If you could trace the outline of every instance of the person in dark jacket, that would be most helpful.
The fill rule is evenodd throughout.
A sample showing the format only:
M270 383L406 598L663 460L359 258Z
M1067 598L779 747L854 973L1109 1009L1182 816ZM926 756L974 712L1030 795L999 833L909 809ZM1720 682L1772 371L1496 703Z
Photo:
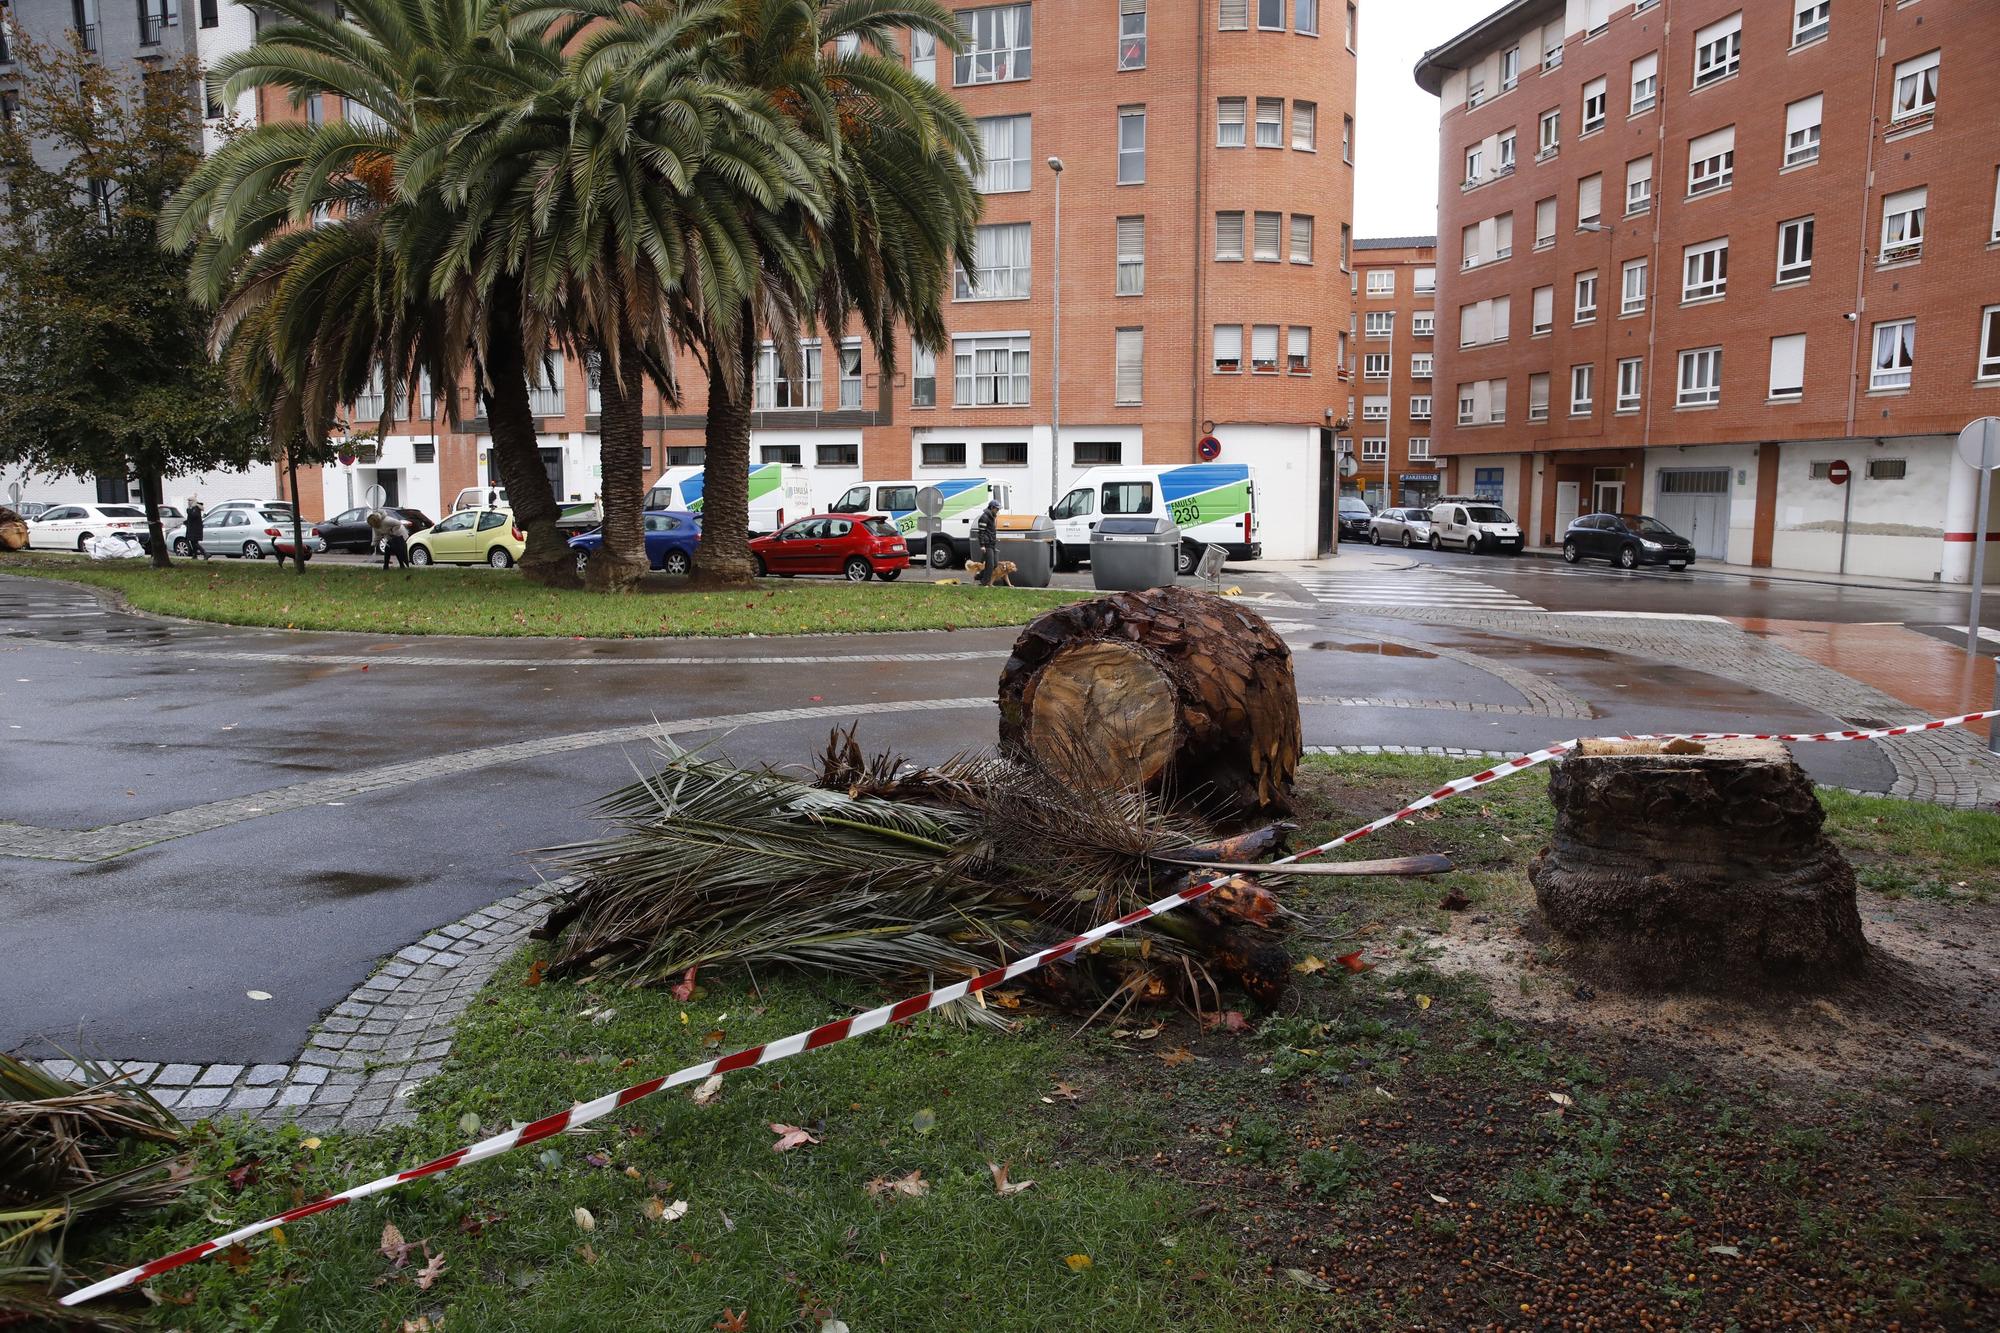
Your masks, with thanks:
M190 558L212 559L203 546L204 526L204 509L201 501L197 498L191 498L185 518L185 538Z
M408 551L409 526L399 513L385 514L383 528L385 534L382 569L389 570L393 559L403 570L410 567Z
M984 566L977 577L978 586L991 586L997 559L997 522L999 503L996 497L990 500L975 523L974 539Z

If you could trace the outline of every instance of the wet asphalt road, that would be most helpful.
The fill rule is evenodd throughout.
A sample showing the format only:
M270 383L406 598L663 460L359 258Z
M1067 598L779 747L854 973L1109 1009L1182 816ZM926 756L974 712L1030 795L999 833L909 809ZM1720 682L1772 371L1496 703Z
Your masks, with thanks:
M498 763L481 752L504 741L568 736L665 719L718 720L706 738L740 761L807 762L835 720L824 716L731 726L725 719L764 710L889 707L921 700L968 700L963 707L865 717L863 741L930 760L993 740L992 691L1014 630L735 641L613 643L381 638L184 626L111 612L62 584L0 578L0 822L81 830L425 756L444 756L446 772L286 813L261 815L92 864L7 856L0 825L0 930L10 965L0 972L0 1048L46 1051L53 1044L113 1059L288 1060L314 1021L398 947L511 891L537 873L523 852L587 835L589 802L630 777L646 748L626 741ZM1301 696L1376 700L1368 706L1305 705L1306 743L1432 745L1515 750L1590 731L1832 725L1828 716L1699 672L1654 668L1599 649L1560 647L1331 607L1272 608L1266 612L1296 648ZM1383 645L1380 635L1477 655L1535 673L1593 705L1597 720L1392 707L1390 700L1520 704L1520 692L1476 665ZM1815 777L1838 785L1886 788L1894 773L1873 746L1819 746L1800 752ZM1599 582L1502 571L1517 584L1542 577L1569 601L1628 609L1637 590L1616 574ZM1826 592L1787 586L1755 591L1776 618L1809 619ZM1305 603L1297 584L1271 576L1242 576L1244 589ZM890 655L894 661L795 661Z

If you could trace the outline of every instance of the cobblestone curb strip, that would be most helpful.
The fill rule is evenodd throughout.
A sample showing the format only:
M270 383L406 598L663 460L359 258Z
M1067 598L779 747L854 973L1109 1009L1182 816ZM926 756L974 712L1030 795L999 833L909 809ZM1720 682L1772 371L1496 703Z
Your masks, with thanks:
M439 1072L461 1012L541 919L543 905L566 886L562 880L529 887L428 935L395 954L323 1019L295 1062L247 1065L104 1061L105 1067L127 1073L185 1121L240 1115L267 1121L294 1119L306 1128L366 1131L409 1120L408 1097L423 1080ZM69 1060L40 1061L50 1072L69 1078L79 1072Z

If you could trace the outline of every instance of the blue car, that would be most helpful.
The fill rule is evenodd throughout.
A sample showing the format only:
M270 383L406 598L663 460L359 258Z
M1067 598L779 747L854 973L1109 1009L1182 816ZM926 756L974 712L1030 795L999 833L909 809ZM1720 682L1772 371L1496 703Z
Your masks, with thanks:
M687 574L692 570L695 553L700 537L700 516L685 510L657 510L644 513L646 551L651 568L673 574ZM570 538L569 545L574 552L578 573L583 573L593 552L601 546L603 539L601 528Z

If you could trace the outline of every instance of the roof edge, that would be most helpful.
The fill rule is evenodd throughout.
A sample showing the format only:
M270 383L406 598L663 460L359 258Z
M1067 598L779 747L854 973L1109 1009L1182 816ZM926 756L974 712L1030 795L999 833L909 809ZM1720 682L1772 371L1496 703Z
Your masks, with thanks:
M1512 0L1501 8L1446 42L1425 52L1414 67L1413 76L1419 87L1434 96L1440 93L1446 71L1460 67L1458 62L1482 49L1503 31L1537 13L1552 15L1567 9L1564 0Z

